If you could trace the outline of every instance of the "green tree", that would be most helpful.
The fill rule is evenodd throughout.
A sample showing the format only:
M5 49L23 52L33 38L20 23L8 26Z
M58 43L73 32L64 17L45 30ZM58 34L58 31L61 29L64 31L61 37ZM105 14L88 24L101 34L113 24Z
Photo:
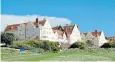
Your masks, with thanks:
M11 45L13 41L15 38L13 33L6 33L2 32L1 35L1 43L5 43L6 46Z
M78 41L80 42L76 42L69 47L72 48L77 48L84 49L88 47L87 43L86 42L82 42Z
M63 29L61 25L59 25L58 30L64 31L63 30Z

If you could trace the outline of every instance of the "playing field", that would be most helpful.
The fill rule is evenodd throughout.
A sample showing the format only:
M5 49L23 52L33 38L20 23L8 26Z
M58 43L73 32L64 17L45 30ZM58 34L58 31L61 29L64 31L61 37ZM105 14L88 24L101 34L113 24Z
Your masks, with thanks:
M58 52L60 53L54 53L48 52L43 54L37 53L35 53L27 51L20 53L19 50L5 48L1 48L1 60L4 61L106 61L104 60L109 61L115 61L115 51L107 49L106 51L106 49L98 50L90 50L92 51L88 50L89 51L85 50L74 50L74 49Z

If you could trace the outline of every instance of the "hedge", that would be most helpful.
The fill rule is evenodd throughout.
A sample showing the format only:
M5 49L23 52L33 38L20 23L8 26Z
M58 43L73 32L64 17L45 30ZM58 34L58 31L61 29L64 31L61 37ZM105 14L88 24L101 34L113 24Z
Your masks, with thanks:
M100 47L103 48L115 48L115 41L111 41L107 43L105 43Z
M19 42L15 41L14 41L12 45L9 47L18 49L23 46L26 50L31 50L35 48L39 48L45 50L43 51L47 51L58 52L59 50L58 43L56 42L47 41L43 41L31 40L27 40L23 41L17 41Z
M86 42L82 42L78 41L79 42L76 42L69 47L72 48L77 48L84 49L88 47L87 43Z

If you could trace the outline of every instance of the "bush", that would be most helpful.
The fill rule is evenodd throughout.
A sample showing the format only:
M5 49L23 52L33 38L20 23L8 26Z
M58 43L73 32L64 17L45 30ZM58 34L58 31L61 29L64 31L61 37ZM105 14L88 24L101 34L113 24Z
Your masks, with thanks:
M111 47L110 43L105 43L100 47L103 48L111 48Z
M48 51L57 52L59 51L58 43L56 42L42 41L28 40L24 41L16 42L15 40L11 46L11 48L15 48L18 49L23 46L26 50L31 50L35 48L45 49L44 50L44 51Z
M46 51L50 51L55 52L59 51L58 43L56 42L43 41L42 43L41 41L40 48L42 48Z
M88 47L87 43L83 42L76 42L69 47L71 48L77 48L84 49Z
M112 48L115 48L115 41L111 41L110 44Z
M11 44L10 48L14 48L19 49L19 47L18 42L14 41L13 40L12 46Z
M1 35L1 43L5 43L6 46L13 44L12 43L15 38L14 34L12 33L6 33L2 32Z
M107 43L105 43L100 47L103 48L115 48L115 42L113 41L111 41Z

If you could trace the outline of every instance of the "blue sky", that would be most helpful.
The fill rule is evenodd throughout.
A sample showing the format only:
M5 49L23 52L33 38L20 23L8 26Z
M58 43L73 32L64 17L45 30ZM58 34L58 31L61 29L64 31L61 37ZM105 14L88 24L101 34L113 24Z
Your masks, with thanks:
M35 15L48 16L61 17L66 18L70 20L71 20L71 24L75 24L79 25L81 33L82 32L87 32L97 30L101 31L102 30L103 30L106 36L115 36L115 0L2 0L2 7L1 5L2 12L1 12L2 14L15 15L21 15L19 16L26 15Z

